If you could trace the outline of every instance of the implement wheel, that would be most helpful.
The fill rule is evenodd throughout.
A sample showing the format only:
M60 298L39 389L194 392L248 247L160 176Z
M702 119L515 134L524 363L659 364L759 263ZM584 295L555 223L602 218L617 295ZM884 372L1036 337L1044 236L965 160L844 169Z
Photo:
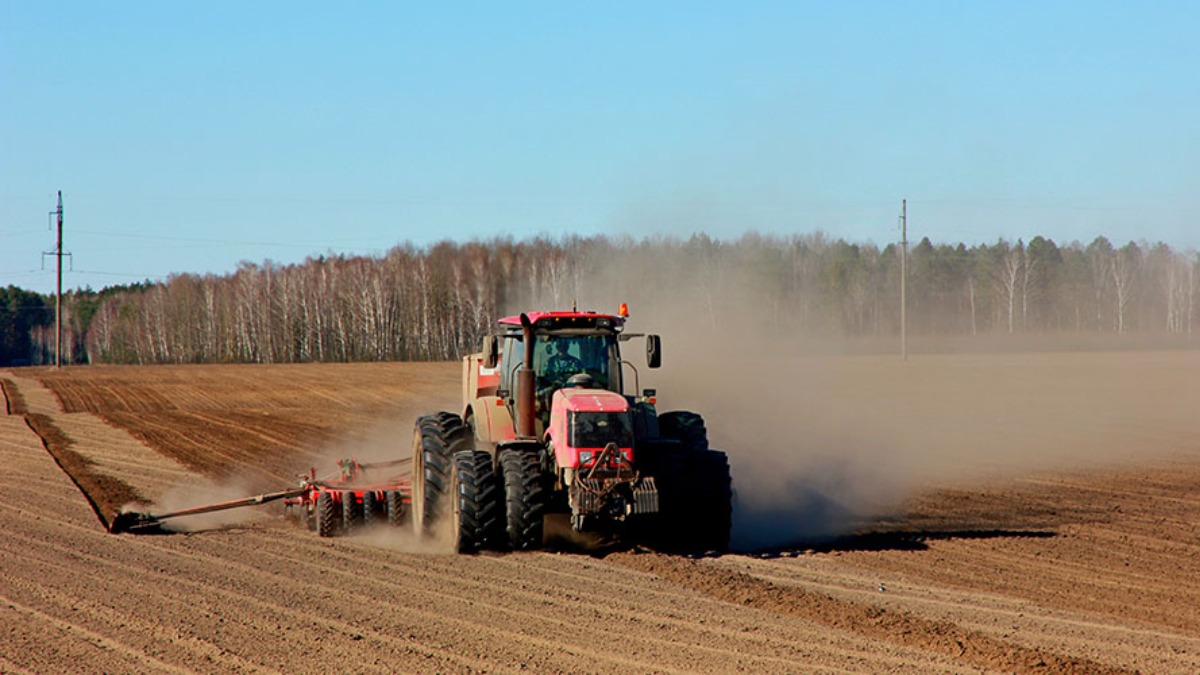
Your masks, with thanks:
M364 527L369 527L374 524L380 513L380 506L376 498L376 494L374 490L367 490L363 492L362 501L362 520Z
M343 529L347 535L362 524L362 511L361 506L357 500L353 491L349 490L341 491L342 503L342 511Z
M339 520L337 509L331 494L326 490L321 490L316 501L316 512L315 517L317 534L322 537L333 537L338 528Z
M301 519L308 530L314 532L317 528L317 513L315 504L306 500L297 506L301 515Z
M402 493L398 491L393 490L385 492L385 504L387 521L389 525L398 526L405 524L407 517L405 510Z
M540 458L534 452L515 450L505 450L499 454L504 486L505 508L505 521L508 545L515 550L528 550L540 548L543 542L543 518L548 497L543 480Z

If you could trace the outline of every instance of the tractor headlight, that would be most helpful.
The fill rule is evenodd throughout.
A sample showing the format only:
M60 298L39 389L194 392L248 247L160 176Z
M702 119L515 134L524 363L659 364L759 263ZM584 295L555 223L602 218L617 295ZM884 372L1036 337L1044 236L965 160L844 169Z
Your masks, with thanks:
M579 461L581 465L586 464L592 461L593 456L593 452L589 451L579 451Z

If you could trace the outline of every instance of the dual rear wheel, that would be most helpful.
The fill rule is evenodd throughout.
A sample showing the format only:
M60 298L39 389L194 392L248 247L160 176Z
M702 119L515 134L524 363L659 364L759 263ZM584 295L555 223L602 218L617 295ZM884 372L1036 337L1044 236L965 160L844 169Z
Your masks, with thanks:
M430 534L438 521L447 529L455 552L473 552L493 546L525 551L542 547L543 526L550 495L537 449L502 449L494 463L490 454L469 447L473 439L470 430L456 414L440 413L419 418L415 430L411 520L417 533ZM660 432L665 442L646 454L645 465L660 489L660 509L651 544L666 549L690 552L725 551L729 545L732 515L732 479L726 453L710 449L704 420L696 413L677 411L659 415Z
M427 536L437 529L448 530L453 549L458 552L473 552L488 548L506 548L521 550L540 548L543 540L543 518L548 497L539 454L533 450L501 450L495 462L491 454L470 448L473 438L470 430L456 414L438 413L419 418L414 431L412 503L412 522L415 531Z
M667 443L650 446L643 454L643 464L654 477L660 492L660 514L654 527L650 528L646 538L651 546L688 553L721 552L728 549L731 529L733 492L731 474L727 455L722 451L710 449L704 420L700 415L687 411L673 411L659 415L660 435Z
M510 449L499 452L499 462L503 483L503 492L505 516L504 531L504 543L515 550L528 550L540 548L543 542L543 524L548 498L539 455L534 451Z
M477 551L492 544L500 522L501 508L491 454L471 449L472 433L459 416L451 413L443 412L419 417L414 428L411 521L419 536L434 536L436 528L448 528L454 551L464 553Z
M450 526L455 551L461 553L475 552L492 544L501 516L501 508L491 455L486 452L474 450L463 450L453 455L450 496Z

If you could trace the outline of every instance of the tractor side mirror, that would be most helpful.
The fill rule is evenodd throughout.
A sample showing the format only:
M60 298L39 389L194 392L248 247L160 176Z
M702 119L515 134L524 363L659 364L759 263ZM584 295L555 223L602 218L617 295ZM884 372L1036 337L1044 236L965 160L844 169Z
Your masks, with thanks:
M483 338L482 355L483 367L489 369L493 369L497 366L499 359L499 343L496 335L488 335Z
M647 356L647 363L649 368L657 368L661 367L662 355L661 339L659 335L648 335L646 344Z

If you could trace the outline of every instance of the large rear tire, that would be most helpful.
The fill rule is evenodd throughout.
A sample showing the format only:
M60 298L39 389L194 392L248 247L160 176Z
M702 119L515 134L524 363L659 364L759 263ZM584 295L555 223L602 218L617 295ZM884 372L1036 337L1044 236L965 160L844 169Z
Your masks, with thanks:
M658 418L660 434L663 438L679 441L686 450L694 452L707 451L709 447L706 425L701 415L688 411L673 411L660 414Z
M651 547L689 553L722 552L728 549L732 516L732 483L728 459L724 452L709 449L706 426L701 415L687 411L674 411L659 415L660 435L666 443L650 443L641 454L644 470L654 476L660 499L660 513L642 528L646 541Z
M454 453L451 480L451 516L455 551L459 553L475 552L487 546L498 529L500 513L499 489L493 469L491 455L482 451L466 450Z
M419 535L428 534L433 526L440 518L445 505L445 495L449 489L452 458L455 453L468 448L471 440L470 432L459 416L451 413L442 412L419 417L415 423L412 456L412 478L411 515L414 531Z
M528 550L540 548L543 542L543 520L548 496L542 475L540 458L535 452L516 450L504 450L499 455L505 495L505 529L509 546L515 550Z
M654 549L671 551L684 549L683 531L689 519L690 491L686 475L687 453L678 443L652 445L639 450L639 469L653 477L658 491L659 503L659 512L654 515L639 517L634 520L633 534L636 540Z
M727 455L722 451L710 450L703 452L689 453L686 460L686 479L689 489L690 512L684 532L686 548L694 552L723 552L728 549L731 529L732 511L732 479Z

